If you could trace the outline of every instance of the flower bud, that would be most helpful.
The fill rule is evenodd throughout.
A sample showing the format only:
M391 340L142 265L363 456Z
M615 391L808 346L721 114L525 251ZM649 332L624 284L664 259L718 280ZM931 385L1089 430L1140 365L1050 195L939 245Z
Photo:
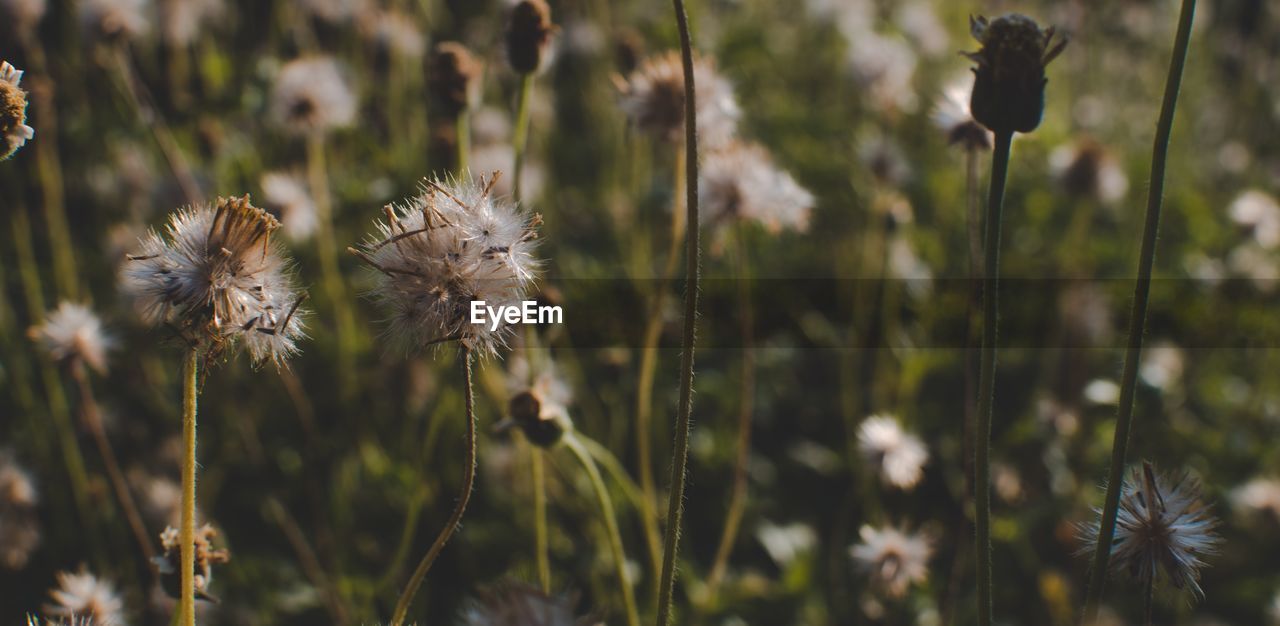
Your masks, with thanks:
M974 70L976 78L971 97L970 108L975 119L994 132L1030 132L1040 125L1044 107L1045 67L1067 44L1062 38L1054 42L1055 28L1042 29L1030 18L1017 14L1009 14L989 21L984 17L970 17L971 33L983 45L977 53L963 53L979 65Z
M436 46L432 57L428 79L429 90L443 111L450 117L455 117L469 108L477 98L481 65L464 45L456 42L443 42Z
M521 0L512 7L505 35L508 62L518 74L531 74L540 70L547 60L552 36L556 29L551 20L551 9L544 0Z
M531 391L524 391L512 397L508 408L511 419L521 430L530 442L540 447L549 448L559 443L567 429L558 412L543 412L542 402L536 394Z

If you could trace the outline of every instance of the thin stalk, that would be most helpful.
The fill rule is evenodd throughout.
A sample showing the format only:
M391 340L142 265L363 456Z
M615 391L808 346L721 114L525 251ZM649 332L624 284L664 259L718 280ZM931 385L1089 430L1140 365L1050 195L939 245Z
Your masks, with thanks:
M1153 615L1154 593L1154 576L1148 576L1144 585L1144 626L1154 626Z
M548 543L545 477L543 451L536 446L530 446L534 499L535 531L536 556L539 581L541 589L544 594L549 594L551 590L551 574Z
M582 465L588 476L595 494L607 532L611 551L627 616L627 626L639 626L640 622L633 590L627 574L625 553L611 498L598 468L587 449L579 442L573 433L566 433L563 440Z
M521 75L519 95L513 141L514 160L513 173L513 198L518 203L522 198L521 192L522 168L526 154L530 124L530 105L534 82L532 73Z
M664 554L658 605L658 626L665 626L670 622L672 597L684 504L691 420L700 256L697 182L698 174L696 115L696 96L691 39L687 14L683 0L673 0L681 43L685 95L686 193L687 214L686 287L684 307L679 396L670 480L672 487L669 494L666 532L664 538Z
M337 326L337 339L343 398L350 398L354 377L357 331L350 303L342 277L337 254L339 249L335 238L332 199L328 182L326 153L324 135L313 134L307 138L307 173L318 216L317 245L325 292L333 308Z
M114 491L143 557L141 570L148 572L155 553L140 512L134 500L104 428L99 407L97 403L83 362L76 360L69 364L69 373L79 392L83 420L93 437L102 458Z
M474 483L476 468L476 432L477 428L474 407L474 400L471 349L463 347L461 359L464 381L465 408L467 425L466 437L465 466L461 494L450 517L411 577L397 602L391 622L391 626L402 626L410 606L428 571L460 523L470 498Z
M620 485L637 510L643 511L643 495L638 485L630 477L621 463L606 447L583 434L578 433L577 437L579 442L590 452L593 458L601 465L611 478Z
M466 176L469 170L470 140L470 116L469 111L465 110L459 113L455 121L455 126L456 130L457 170L459 176Z
M194 593L194 574L195 558L194 549L196 458L197 394L198 350L192 347L187 353L184 365L183 424L184 455L182 462L182 511L179 536L181 561L180 570L180 609L182 626L195 626Z
M1147 311L1162 205L1166 162L1175 109L1188 48L1196 1L1183 0L1162 106L1155 134L1147 207L1128 333L1128 338L1121 382L1121 392L1104 504L1086 599L1084 618L1086 625L1096 620L1104 588L1114 533L1132 418L1139 361L1145 333Z
M165 159L189 203L196 204L201 198L199 189L189 164L165 120L158 114L153 98L143 82L134 71L127 45L122 44L112 50L124 93L135 110L140 122L150 130Z
M985 228L983 278L983 329L980 357L980 378L974 440L974 481L978 607L978 626L990 626L992 618L992 587L990 524L990 474L989 453L995 384L996 354L998 322L998 295L999 255L1003 201L1013 132L1002 131L995 134L992 175L988 199Z

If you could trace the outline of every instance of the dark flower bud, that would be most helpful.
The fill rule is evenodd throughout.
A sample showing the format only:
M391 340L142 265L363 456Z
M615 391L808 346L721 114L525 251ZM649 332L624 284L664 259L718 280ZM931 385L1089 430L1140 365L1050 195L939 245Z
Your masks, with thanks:
M429 69L428 81L429 91L442 109L450 117L455 117L469 108L476 98L481 70L481 65L464 45L456 42L444 42L437 45L433 53Z
M505 36L508 62L518 74L530 74L539 71L547 60L551 39L556 29L551 20L551 9L544 0L521 0L511 8Z
M963 53L979 65L974 70L976 77L970 104L971 112L976 120L994 132L1030 132L1040 125L1044 107L1045 67L1067 45L1064 39L1054 40L1055 28L1042 29L1030 18L1017 14L1009 14L989 21L984 17L970 17L971 33L983 45L977 53Z
M530 442L540 447L549 448L559 443L566 431L565 421L559 418L559 413L544 411L542 400L532 391L524 391L512 397L508 407L511 420L518 426Z

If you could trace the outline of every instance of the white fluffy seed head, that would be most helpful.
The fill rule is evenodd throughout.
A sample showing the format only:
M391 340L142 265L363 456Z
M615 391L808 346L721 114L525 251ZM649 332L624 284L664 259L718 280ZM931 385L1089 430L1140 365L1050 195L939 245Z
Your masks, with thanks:
M278 366L297 351L296 342L305 335L299 304L306 297L295 289L288 260L279 244L269 237L281 224L266 212L251 205L247 195L240 198L219 198L216 204L184 209L173 214L164 233L153 231L141 241L142 252L129 256L122 277L124 290L134 297L138 310L147 323L172 325L211 361L228 349L242 343L256 364L269 360Z
M530 585L512 582L505 582L479 591L476 596L463 611L459 623L463 626L584 626L597 623L591 619L575 617L574 606L577 602L576 594L572 593L549 597Z
M888 415L872 415L865 419L859 427L858 438L859 449L869 462L874 464L884 483L903 490L912 490L923 476L923 467L929 457L927 449L919 438L903 430L895 417Z
M540 216L531 216L511 202L493 196L494 179L468 177L427 182L419 194L386 209L387 220L375 222L376 233L356 254L378 271L374 295L389 313L389 335L410 348L419 348L456 339L465 347L483 354L495 354L513 331L504 321L494 330L490 324L471 324L471 302L483 300L488 307L519 306L525 299L541 265L533 255Z
M29 334L42 350L55 360L60 361L77 358L100 373L105 373L107 365L106 352L114 342L103 333L101 321L87 306L62 301L57 308L48 313L43 323L30 329Z
M319 225L317 209L304 178L296 173L276 172L264 173L260 182L266 206L279 213L284 234L293 241L305 241L314 234Z
M0 569L20 570L26 566L32 553L38 548L41 541L41 533L37 508L39 493L31 474L16 462L12 454L0 449Z
M124 604L113 585L92 575L84 568L77 573L61 572L57 574L58 586L50 590L49 595L52 602L45 605L44 610L47 616L62 619L89 619L94 626L127 626L123 613Z
M270 98L270 116L272 121L287 132L296 135L312 135L350 126L355 121L357 110L357 100L350 84L335 60L326 56L296 58L282 66L273 86Z
M34 138L34 129L26 123L27 93L19 87L24 72L6 62L0 62L0 162L11 156L30 139Z
M671 51L646 59L627 79L617 78L620 95L620 106L635 127L643 131L672 142L682 141L684 132L685 94L682 59L678 52ZM694 63L697 129L701 146L708 149L726 145L734 136L741 113L730 82L719 74L712 60L695 56Z
M784 229L804 231L808 228L810 212L814 204L814 196L797 183L791 175L774 164L768 152L762 146L734 142L705 156L700 174L699 189L703 210L699 216L704 225L717 227L727 226L737 219L757 221L771 233L777 233Z
M79 16L82 26L92 35L103 39L114 40L118 39L131 40L145 35L150 31L151 23L148 14L152 8L150 0L83 0L78 3Z
M891 597L903 597L911 584L924 582L928 575L928 563L932 550L927 539L920 534L910 534L894 527L875 528L865 524L860 530L860 543L850 548L850 554L859 568L868 573L874 585L884 590Z

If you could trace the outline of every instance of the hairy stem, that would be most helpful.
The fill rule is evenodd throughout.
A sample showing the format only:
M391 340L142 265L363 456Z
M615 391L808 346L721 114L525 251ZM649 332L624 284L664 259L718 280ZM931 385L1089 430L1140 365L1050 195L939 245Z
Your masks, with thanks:
M533 73L522 74L521 79L513 141L514 161L512 175L514 179L512 183L513 199L518 203L522 198L522 168L526 154L530 124L530 105L533 88Z
M459 176L466 176L469 170L470 140L470 112L464 109L456 116L455 123L457 172Z
M1167 153L1196 4L1195 0L1183 0L1162 106L1155 133L1147 206L1128 332L1128 337L1121 381L1121 390L1106 492L1087 593L1083 621L1088 625L1096 620L1104 589L1122 485L1124 467L1132 421L1135 390L1146 322L1148 304L1162 205Z
M460 523L470 498L474 483L476 467L476 420L474 408L474 396L472 380L472 354L470 349L464 347L461 358L464 381L465 407L467 426L466 437L465 466L461 494L450 517L411 577L397 602L391 622L391 626L403 626L409 608L428 571Z
M535 446L530 446L534 500L535 532L536 556L539 582L543 594L549 594L551 590L551 574L548 543L545 477L543 451Z
M696 117L696 95L692 48L688 19L683 0L673 0L680 37L685 91L685 145L687 225L686 232L686 287L684 309L679 395L670 479L672 486L669 495L662 570L658 604L658 626L665 626L670 622L672 600L684 503L691 418L700 256L697 182L698 178L698 163Z
M590 454L573 433L567 433L563 440L568 448L572 451L587 473L600 508L602 517L605 524L611 551L627 616L627 626L639 626L640 622L633 590L626 569L626 557L611 498L598 468Z
M195 562L194 545L194 535L196 504L196 467L197 387L199 351L192 347L187 353L184 364L183 380L184 384L183 401L183 430L184 452L182 463L182 510L179 535L180 547L180 625L185 626L195 626L194 571Z

